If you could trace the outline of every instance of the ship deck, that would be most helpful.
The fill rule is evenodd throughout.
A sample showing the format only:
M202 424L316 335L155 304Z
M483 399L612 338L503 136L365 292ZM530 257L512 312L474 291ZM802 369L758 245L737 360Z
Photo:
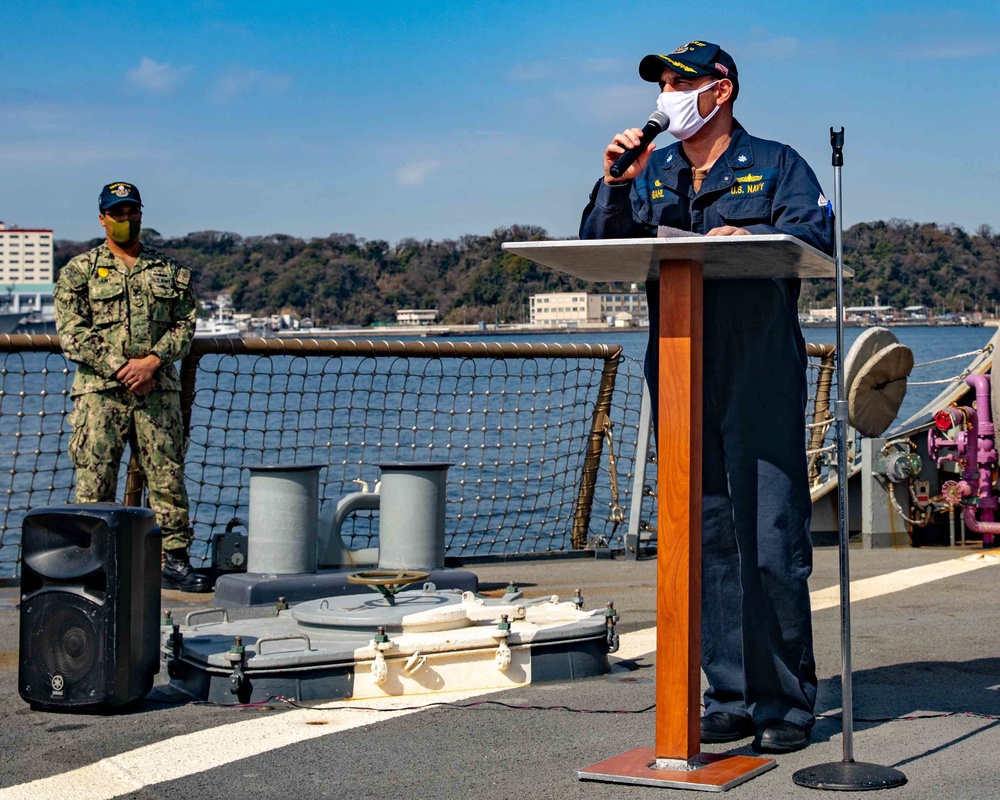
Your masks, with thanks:
M134 711L107 716L32 711L17 692L17 588L0 588L0 718L5 757L0 768L0 800L140 799L248 797L277 798L518 798L651 798L676 794L676 790L577 781L577 770L635 747L653 745L654 713L609 713L641 710L654 704L653 653L655 559L639 561L581 558L474 565L483 589L499 591L513 579L530 598L554 593L568 599L580 587L588 609L613 601L620 614L621 647L609 675L586 680L534 684L509 691L337 703L304 711L276 701L258 709L169 702L160 685ZM1000 591L1000 558L985 558L981 547L852 550L855 759L898 767L909 783L882 795L901 799L995 798L1000 790L1000 639L994 606ZM817 794L792 783L796 769L842 759L838 548L818 547L812 581L816 651L819 676L818 721L808 749L776 758L778 767L730 791L733 798L807 798ZM164 592L162 603L178 617L188 609L211 604L211 597ZM705 751L752 755L749 739L729 745L704 745ZM492 702L459 709L440 702L469 703Z

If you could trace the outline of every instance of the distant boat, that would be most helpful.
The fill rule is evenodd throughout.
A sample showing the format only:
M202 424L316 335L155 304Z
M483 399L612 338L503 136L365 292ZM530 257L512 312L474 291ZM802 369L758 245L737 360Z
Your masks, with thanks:
M241 336L241 332L235 323L229 320L221 320L217 318L198 318L196 324L195 337L234 338Z
M215 314L211 317L201 318L196 319L196 328L194 336L198 338L237 338L242 336L242 332L233 319L231 296L227 293L220 293L214 303ZM213 304L203 303L203 307L213 307Z
M49 283L15 284L4 288L5 292L0 298L0 334L56 334L55 315L53 297L54 285Z
M0 334L13 334L25 316L25 314L18 312L0 312Z

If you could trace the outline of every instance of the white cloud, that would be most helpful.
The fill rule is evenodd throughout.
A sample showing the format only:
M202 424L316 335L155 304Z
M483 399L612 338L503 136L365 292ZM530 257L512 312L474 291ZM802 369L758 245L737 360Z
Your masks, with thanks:
M582 71L591 74L626 74L627 66L621 59L607 58L596 58L584 60L580 66Z
M580 61L571 61L564 59L560 61L527 61L522 64L515 64L507 73L507 80L511 83L536 83L562 81L575 78L581 75L624 75L635 69L634 65L629 65L617 58L586 58Z
M898 50L897 55L902 58L924 60L947 60L973 58L982 58L992 56L997 52L997 45L991 41L965 41L960 49L951 44L933 44L925 47L917 46L909 46Z
M430 159L407 163L396 171L396 179L401 185L408 186L417 186L422 185L431 174L442 168L443 162L432 159Z
M291 76L274 73L270 73L250 67L235 66L230 68L215 81L212 93L213 100L222 101L239 95L262 91L280 91L289 87L292 82Z
M506 75L508 81L514 83L530 83L571 79L581 74L600 75L608 75L627 74L629 69L634 69L621 60L610 58L593 58L576 61L567 60L527 62L513 66Z
M569 113L574 119L586 121L590 124L595 123L612 123L616 132L627 126L641 126L644 119L655 107L657 91L656 85L638 81L606 86L590 86L552 93L551 100L553 107Z
M789 37L775 37L767 39L761 38L747 44L742 50L748 53L766 53L769 59L775 59L792 57L800 53L802 48L799 40ZM737 66L741 60L736 56Z
M507 80L516 83L533 82L550 80L562 77L563 73L553 62L530 62L513 66L507 73Z
M19 129L37 134L45 133L67 129L67 115L76 112L76 109L54 105L31 104L24 106L0 106L0 122L10 129Z
M112 163L137 157L133 150L122 151L108 145L79 143L68 141L55 141L53 142L24 142L2 143L2 148L5 158L18 165L49 166L92 164L104 162Z
M159 63L145 56L140 59L139 66L126 72L127 81L135 87L156 93L163 93L170 90L190 71L190 67L174 67L165 63Z

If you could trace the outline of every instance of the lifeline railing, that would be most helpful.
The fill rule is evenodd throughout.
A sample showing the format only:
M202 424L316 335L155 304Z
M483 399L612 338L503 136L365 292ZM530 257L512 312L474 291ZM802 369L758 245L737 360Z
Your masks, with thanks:
M810 484L814 485L824 478L825 469L832 467L833 443L825 447L825 442L829 438L834 420L831 408L831 401L836 365L836 346L832 344L820 344L806 343L807 357L819 360L814 362L815 380L811 382L810 403L806 413L811 411L811 415L807 417L807 440L806 451Z
M321 497L326 504L377 481L380 462L433 461L449 462L447 554L466 559L582 549L589 546L623 547L627 526L651 531L655 514L655 470L646 470L650 437L639 421L643 388L641 364L616 345L498 343L451 341L367 341L197 338L182 365L182 399L188 435L186 474L195 533L194 560L209 561L213 535L244 526L249 498L248 463L321 463ZM21 521L28 508L71 501L74 471L67 454L73 365L65 359L54 336L0 335L0 488L6 493L0 520L0 578L17 576ZM808 437L811 463L818 471L824 458L821 433L829 427L828 395L810 399ZM369 547L377 537L377 517L360 511L343 530L351 547ZM123 499L133 505L143 504L142 474L135 463L122 471ZM832 367L832 349L809 344L814 387Z

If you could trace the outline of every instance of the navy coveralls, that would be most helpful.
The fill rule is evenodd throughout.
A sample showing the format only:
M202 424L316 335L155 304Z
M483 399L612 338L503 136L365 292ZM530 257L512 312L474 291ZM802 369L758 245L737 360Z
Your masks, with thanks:
M798 280L706 280L704 290L702 666L708 679L706 713L724 711L752 716L757 723L776 718L811 728L816 691L808 580L813 565L809 527L811 511L805 450L806 355L797 315ZM712 167L697 195L692 187L692 172L679 143L654 151L638 179L614 186L599 181L583 214L580 235L583 239L653 237L659 224L702 233L727 224L761 234L787 233L825 252L832 252L832 227L817 178L806 162L789 146L751 136L737 123L729 147ZM657 409L659 283L647 283L651 338L646 357L646 378Z

